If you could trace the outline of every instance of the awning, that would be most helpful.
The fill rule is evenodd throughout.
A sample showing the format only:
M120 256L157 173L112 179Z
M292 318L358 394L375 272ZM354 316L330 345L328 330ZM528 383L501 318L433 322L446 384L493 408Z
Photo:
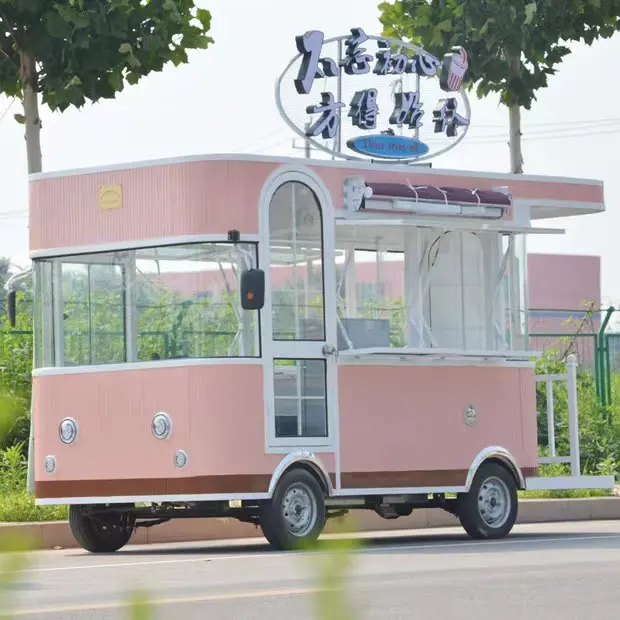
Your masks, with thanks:
M458 187L440 187L425 185L415 185L399 183L374 183L370 182L365 185L372 190L372 197L376 199L405 199L426 202L446 204L450 203L505 207L509 207L512 203L511 196L507 193L496 190L471 189Z

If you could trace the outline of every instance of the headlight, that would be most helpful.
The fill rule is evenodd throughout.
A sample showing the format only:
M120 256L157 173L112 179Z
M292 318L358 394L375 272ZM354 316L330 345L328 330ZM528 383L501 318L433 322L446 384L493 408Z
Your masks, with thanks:
M155 438L159 440L163 440L169 437L172 429L172 423L170 417L165 413L162 412L155 415L152 422L152 433Z
M77 438L78 434L78 425L76 421L72 418L66 418L61 421L59 428L59 436L61 440L64 444L71 444L75 442Z
M187 465L188 458L187 454L182 450L178 450L175 455L175 466L178 468L183 468Z

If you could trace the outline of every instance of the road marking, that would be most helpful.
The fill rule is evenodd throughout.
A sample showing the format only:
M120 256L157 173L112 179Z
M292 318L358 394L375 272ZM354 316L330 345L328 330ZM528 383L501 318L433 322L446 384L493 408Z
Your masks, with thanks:
M279 597L309 595L327 591L326 589L314 588L299 588L293 589L268 590L245 592L187 597L154 599L146 601L149 606L154 606L208 602L214 602L238 600L257 598L274 598ZM11 618L23 616L58 614L65 614L75 612L110 610L132 607L132 603L128 601L121 601L112 603L100 603L79 605L10 611L0 611L0 617L7 617Z
M391 551L412 551L430 549L456 549L475 546L481 549L492 546L527 545L532 544L562 542L573 542L614 539L620 539L620 533L616 534L600 534L577 536L557 536L520 539L522 538L509 538L500 540L480 541L464 541L444 543L440 542L416 543L405 545L392 545L386 544L381 546L361 547L362 553ZM125 568L163 565L186 564L213 561L273 558L304 555L322 555L330 553L329 549L323 550L300 552L281 552L275 551L264 553L249 553L233 555L207 555L200 557L178 559L137 561L74 566L66 566L26 569L21 573L42 573L93 570L113 568ZM389 541L389 537L384 540Z

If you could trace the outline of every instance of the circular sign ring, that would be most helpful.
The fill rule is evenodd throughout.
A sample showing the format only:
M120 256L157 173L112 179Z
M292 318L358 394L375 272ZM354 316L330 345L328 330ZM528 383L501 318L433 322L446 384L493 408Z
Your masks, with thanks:
M360 161L367 162L373 159L358 157L326 146L309 136L293 122L285 111L282 103L281 86L285 77L296 62L303 57L303 53L300 52L291 60L276 81L275 90L275 98L278 111L288 126L299 136L317 149L336 157L351 161ZM396 160L400 164L413 164L433 159L453 149L464 139L468 132L471 123L468 123L462 130L457 138L447 146L438 151L414 158ZM419 55L432 56L431 54L418 45L389 37L366 34L367 40L384 41L393 46L404 48ZM467 118L471 121L471 106L463 84L457 92L462 98ZM345 41L351 37L351 33L333 37L323 40L323 46L333 43ZM390 161L395 164L395 159Z

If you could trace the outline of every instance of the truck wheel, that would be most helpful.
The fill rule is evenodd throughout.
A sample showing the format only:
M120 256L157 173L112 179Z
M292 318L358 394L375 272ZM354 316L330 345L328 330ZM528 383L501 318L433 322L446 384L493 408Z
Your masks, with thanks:
M278 484L271 500L266 502L262 505L259 517L259 522L264 536L273 547L279 550L295 550L305 548L316 542L326 524L326 512L324 494L320 485L314 476L306 470L300 469L293 469L284 474Z
M84 513L81 506L71 505L69 512L69 522L72 533L75 539L82 548L92 553L109 553L116 552L127 544L133 533L135 526L135 518L130 513L114 512L104 513L91 516Z
M507 536L516 522L518 507L517 487L513 476L506 468L494 463L486 463L481 466L474 477L469 492L458 496L457 505L457 513L462 526L473 539L498 539Z

